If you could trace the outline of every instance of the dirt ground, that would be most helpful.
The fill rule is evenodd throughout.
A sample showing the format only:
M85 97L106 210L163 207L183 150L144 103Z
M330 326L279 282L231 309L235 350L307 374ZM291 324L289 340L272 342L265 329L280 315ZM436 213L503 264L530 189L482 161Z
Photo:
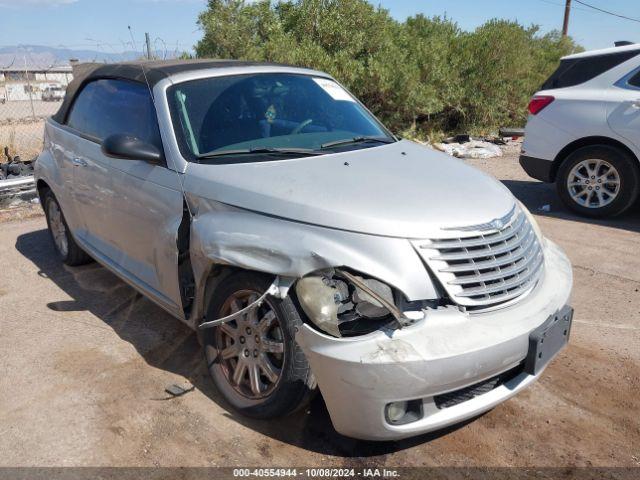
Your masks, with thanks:
M367 443L344 438L333 430L321 397L317 397L308 410L278 421L255 421L237 416L219 396L208 377L196 338L189 330L96 264L66 269L55 256L42 216L0 222L0 466L355 466L524 466L529 467L640 466L640 208L616 220L592 222L570 215L560 204L552 187L526 178L514 155L472 162L502 180L536 215L545 234L564 248L573 262L575 321L570 344L532 387L479 418L438 433L396 443ZM163 390L173 384L196 386L194 390L179 398L170 398ZM538 210L549 204L549 213Z

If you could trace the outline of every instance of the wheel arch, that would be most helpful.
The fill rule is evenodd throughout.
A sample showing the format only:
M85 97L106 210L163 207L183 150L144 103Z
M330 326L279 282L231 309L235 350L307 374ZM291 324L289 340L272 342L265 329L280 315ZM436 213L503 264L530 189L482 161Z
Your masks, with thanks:
M556 181L557 173L561 165L572 153L581 148L589 146L594 146L603 145L617 148L625 152L632 158L636 160L635 164L637 169L640 171L640 163L636 154L625 144L618 140L604 136L591 136L578 139L565 146L556 156L552 164L551 179L552 183Z
M47 190L51 190L51 188L46 181L42 179L38 179L36 185L36 190L42 206L43 204L43 199L44 195Z
M195 304L190 316L189 322L189 326L197 332L199 341L202 343L201 331L197 328L202 322L207 320L206 317L208 308L213 297L219 286L226 280L233 275L244 272L257 274L273 278L275 275L260 271L230 265L211 263L208 267L207 271L196 290L195 295Z
M274 274L264 272L230 265L213 265L204 283L202 295L203 307L203 317L206 316L206 312L210 302L218 287L227 279L233 275L241 273L248 273L262 276L269 279L271 282L275 278Z

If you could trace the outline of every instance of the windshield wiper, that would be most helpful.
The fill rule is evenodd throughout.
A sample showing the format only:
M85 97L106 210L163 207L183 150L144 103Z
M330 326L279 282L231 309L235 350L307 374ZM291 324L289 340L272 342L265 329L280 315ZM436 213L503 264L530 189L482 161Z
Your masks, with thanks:
M316 150L301 148L286 148L264 147L259 148L244 149L228 150L215 150L207 153L201 154L196 157L199 159L205 159L223 156L228 156L252 154L268 154L291 155L323 155L324 153Z
M365 136L358 136L354 137L325 143L321 145L321 149L324 149L337 146L360 143L371 142L383 143L386 144L395 142L396 141L387 137Z

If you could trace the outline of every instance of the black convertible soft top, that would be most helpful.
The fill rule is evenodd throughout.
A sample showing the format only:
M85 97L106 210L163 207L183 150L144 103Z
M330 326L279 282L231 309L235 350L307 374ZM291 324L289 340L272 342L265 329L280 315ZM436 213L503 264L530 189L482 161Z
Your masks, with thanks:
M68 85L63 103L52 119L59 123L63 123L70 107L75 97L85 84L93 80L104 78L122 79L144 83L148 80L151 89L160 81L172 75L183 72L205 69L250 66L291 66L283 64L229 60L197 59L199 60L182 60L142 61L116 63L112 64L94 63L84 63L76 65L73 70L74 78Z

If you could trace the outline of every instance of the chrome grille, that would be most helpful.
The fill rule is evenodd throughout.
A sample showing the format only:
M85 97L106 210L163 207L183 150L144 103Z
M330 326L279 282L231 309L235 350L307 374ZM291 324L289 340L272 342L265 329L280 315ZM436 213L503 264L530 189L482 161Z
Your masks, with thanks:
M452 237L417 241L413 242L421 256L440 281L447 292L456 303L468 307L488 307L509 301L528 291L534 286L540 275L543 267L543 255L541 246L534 230L524 213L517 207L509 215L497 222L500 228L487 224L476 227L464 227L451 232Z

